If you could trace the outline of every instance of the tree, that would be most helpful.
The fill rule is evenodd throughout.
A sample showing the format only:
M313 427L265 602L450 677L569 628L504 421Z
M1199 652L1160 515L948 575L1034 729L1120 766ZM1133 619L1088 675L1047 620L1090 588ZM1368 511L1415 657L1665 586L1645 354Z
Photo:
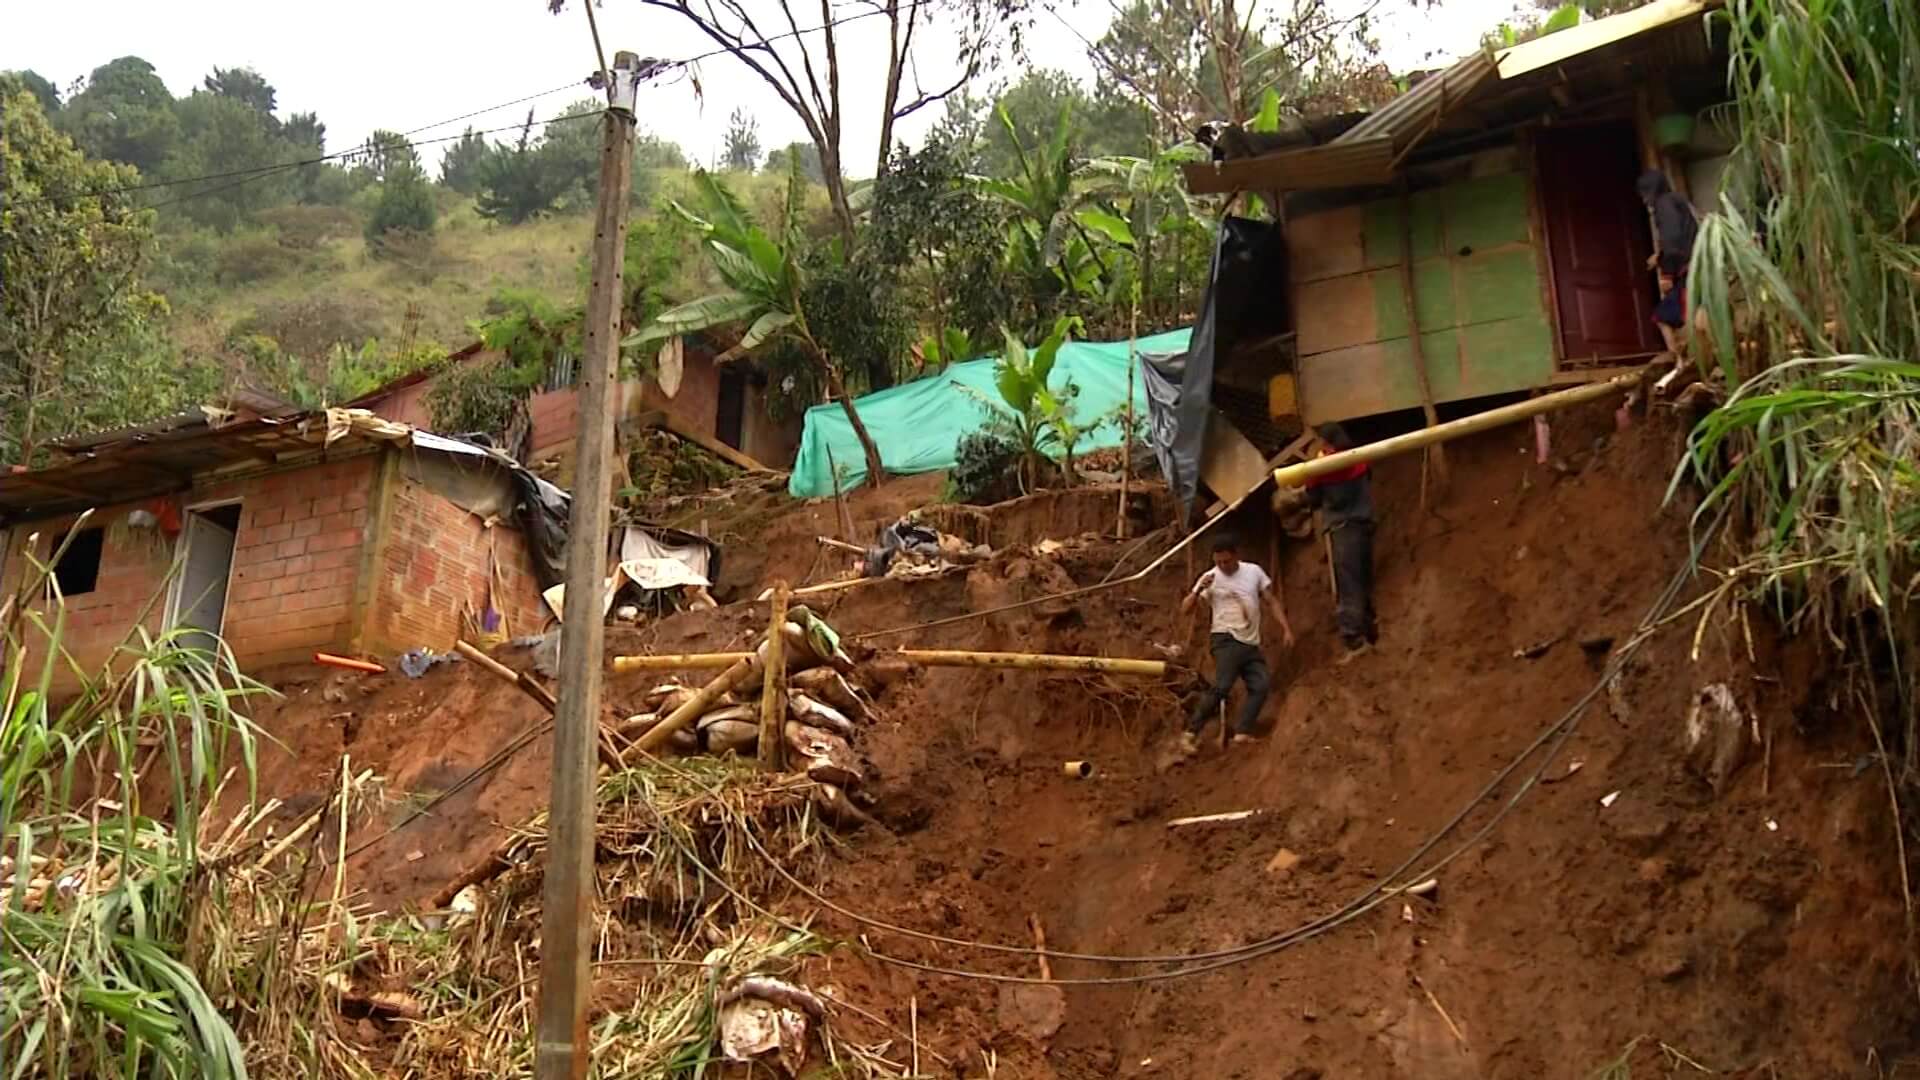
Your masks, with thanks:
M181 136L160 172L169 180L183 180L207 175L268 168L301 159L302 151L277 135L273 120L237 98L199 90L176 103ZM217 229L229 230L257 211L292 200L300 169L260 173L239 184L229 178L184 184L169 197L187 197L166 211Z
M1391 92L1385 70L1371 60L1377 48L1367 34L1369 14L1378 4L1340 5L1333 0L1276 0L1264 11L1259 0L1131 0L1088 51L1100 78L1096 96L1105 103L1152 111L1157 142L1170 143L1190 139L1193 124L1210 120L1245 123L1255 115L1267 90L1277 90L1293 118L1365 106Z
M744 327L734 344L718 358L721 363L764 346L791 341L814 364L831 395L839 400L866 458L868 484L878 485L886 475L879 451L860 418L838 363L814 332L805 303L809 276L798 261L799 220L804 184L796 166L789 174L785 216L779 241L751 220L742 204L713 174L703 171L694 174L704 216L676 204L674 209L702 235L702 243L726 290L677 306L663 313L623 342L623 348L644 349L677 335L708 333L728 327Z
M395 171L420 171L419 155L409 141L399 133L384 129L377 129L369 137L367 141L354 151L351 158L358 169L374 182L383 182Z
M236 101L266 117L276 129L279 123L274 117L276 106L276 91L261 75L249 68L244 67L223 69L216 66L211 74L204 78L203 85L207 92Z
M131 168L89 159L48 122L34 93L19 89L0 104L0 127L8 133L0 152L8 204L0 219L0 302L0 407L7 421L0 425L0 453L20 462L31 462L46 428L42 415L88 396L84 383L101 372L97 346L127 332L147 315L164 311L164 301L139 289L137 277L152 248L151 212L138 209L127 193L74 194L123 187L138 178Z
M862 254L899 275L909 308L924 313L937 341L945 342L948 328L972 339L985 340L1007 316L1014 303L999 262L1006 246L1005 212L982 194L973 179L967 147L943 132L935 132L919 150L897 149L887 168L874 182Z
M396 165L388 170L387 179L381 184L381 193L366 226L366 239L370 249L378 253L394 233L425 235L434 231L437 213L430 186L423 171L414 163Z
M802 174L812 183L824 185L824 174L818 148L807 142L794 142L785 147L777 148L768 153L763 168L766 173L784 175L790 170L790 161L798 159Z
M684 152L677 143L653 134L636 134L634 149L636 170L685 170L688 166L688 160Z
M557 167L557 159L534 144L532 134L533 114L531 109L514 149L497 148L482 161L479 173L479 193L476 203L479 214L492 220L518 225L550 210L573 180Z
M730 116L728 129L725 135L722 155L723 167L729 171L750 172L755 170L761 155L761 145L758 133L758 120L741 108L736 108Z
M94 69L83 88L58 115L63 128L89 156L136 166L143 172L156 172L172 151L180 133L173 98L151 64L136 56L122 57Z
M757 5L758 18L746 0L642 0L644 4L676 13L767 84L802 123L820 154L824 187L844 244L851 249L857 232L842 152L842 134L846 117L845 72L841 63L839 30L831 6L822 7L824 21L790 0ZM872 12L887 19L887 52L881 92L854 91L851 99L879 101L879 147L873 171L882 171L892 151L894 123L952 94L995 61L1001 41L1011 40L1016 50L1030 0L868 0ZM958 61L959 73L952 82L929 88L920 85L912 60L917 31L934 19L936 7L949 18L953 35L939 40L939 47ZM545 0L555 14L564 8L566 0Z
M446 187L465 195L475 195L481 188L483 165L494 151L484 138L468 126L459 141L455 142L444 154L440 168L440 180Z
M61 107L59 91L52 82L30 69L0 73L0 84L10 79L34 95L38 99L44 113L51 116L58 112Z

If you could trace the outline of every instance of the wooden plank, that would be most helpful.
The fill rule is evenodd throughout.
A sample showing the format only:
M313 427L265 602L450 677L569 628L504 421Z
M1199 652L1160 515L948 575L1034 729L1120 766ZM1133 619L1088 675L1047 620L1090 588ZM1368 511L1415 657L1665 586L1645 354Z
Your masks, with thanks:
M743 453L723 443L692 428L688 423L671 411L649 413L646 419L659 418L656 425L676 435L693 443L738 467L749 471L770 472L774 470Z
M1267 460L1266 467L1268 472L1293 462L1307 459L1307 451L1315 436L1310 431L1300 435L1275 455ZM1206 510L1205 518L1210 519L1225 511L1228 505L1226 501L1216 501ZM1270 558L1270 564L1277 567L1279 564L1277 558Z
M767 771L780 771L784 762L784 723L786 715L786 660L784 655L785 635L789 591L786 581L775 581L767 637L767 653L761 704L762 709L757 746L757 756L760 767Z
M1255 487L1270 473L1259 450L1222 414L1216 410L1210 418L1200 465L1200 479L1218 498L1230 500Z
M1410 362L1415 373L1420 391L1423 414L1428 427L1437 426L1438 420L1433 388L1423 347L1417 297L1417 275L1414 269L1413 208L1412 197L1403 183L1401 197L1401 279L1404 303L1409 325ZM1448 472L1443 448L1436 444L1426 452L1436 481L1444 490ZM1422 504L1426 503L1427 488L1423 471Z

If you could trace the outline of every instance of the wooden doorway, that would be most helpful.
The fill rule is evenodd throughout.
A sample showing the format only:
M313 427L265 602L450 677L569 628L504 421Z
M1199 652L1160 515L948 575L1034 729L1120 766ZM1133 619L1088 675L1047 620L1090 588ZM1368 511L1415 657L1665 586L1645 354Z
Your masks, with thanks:
M167 625L196 631L181 639L186 646L212 651L217 647L217 637L222 631L241 509L238 502L220 506L189 509L180 542L185 554L172 588L168 606Z
M744 426L748 384L748 374L743 370L741 361L721 366L718 383L715 425L715 436L723 444L737 450L743 449Z
M1651 316L1657 299L1655 280L1645 264L1652 250L1646 212L1633 187L1640 170L1637 138L1630 122L1618 122L1541 130L1535 141L1539 198L1546 226L1562 355L1569 364L1583 365L1656 352L1663 346Z

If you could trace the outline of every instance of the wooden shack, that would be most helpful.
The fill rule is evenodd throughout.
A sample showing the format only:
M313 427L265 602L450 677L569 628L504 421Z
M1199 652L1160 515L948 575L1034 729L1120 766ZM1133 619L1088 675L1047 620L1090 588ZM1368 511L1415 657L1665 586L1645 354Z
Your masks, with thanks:
M1724 134L1727 58L1713 0L1658 0L1634 11L1589 22L1496 52L1480 52L1425 78L1327 143L1250 158L1185 166L1194 194L1252 193L1279 207L1271 256L1248 264L1257 281L1224 283L1261 299L1245 317L1222 313L1214 359L1215 402L1249 438L1269 452L1300 426L1608 378L1656 357L1663 345L1652 317L1659 285L1646 263L1653 246L1650 219L1633 186L1641 170L1659 167L1703 212L1712 208L1730 142Z

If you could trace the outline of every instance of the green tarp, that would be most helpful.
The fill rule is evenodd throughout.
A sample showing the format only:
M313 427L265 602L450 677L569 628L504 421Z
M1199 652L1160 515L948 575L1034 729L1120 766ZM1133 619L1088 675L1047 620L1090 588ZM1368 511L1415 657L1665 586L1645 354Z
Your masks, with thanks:
M994 382L995 359L990 357L952 365L944 372L855 399L855 405L890 474L905 475L953 468L958 439L986 425L988 407L961 387L969 387L992 402L1000 400ZM851 490L866 478L865 457L840 403L810 407L789 485L790 494L801 499L834 494L833 468L828 463L829 453L841 472L841 490ZM1128 382L1128 342L1068 343L1060 347L1049 386L1059 393L1070 381L1078 387L1073 416L1080 424L1089 424L1125 406ZM1137 347L1141 353L1176 353L1185 350L1190 332L1184 329L1139 339ZM1082 438L1076 453L1120 446L1120 425L1106 422ZM1133 407L1142 418L1146 415L1147 403L1143 381L1136 372L1133 382Z

